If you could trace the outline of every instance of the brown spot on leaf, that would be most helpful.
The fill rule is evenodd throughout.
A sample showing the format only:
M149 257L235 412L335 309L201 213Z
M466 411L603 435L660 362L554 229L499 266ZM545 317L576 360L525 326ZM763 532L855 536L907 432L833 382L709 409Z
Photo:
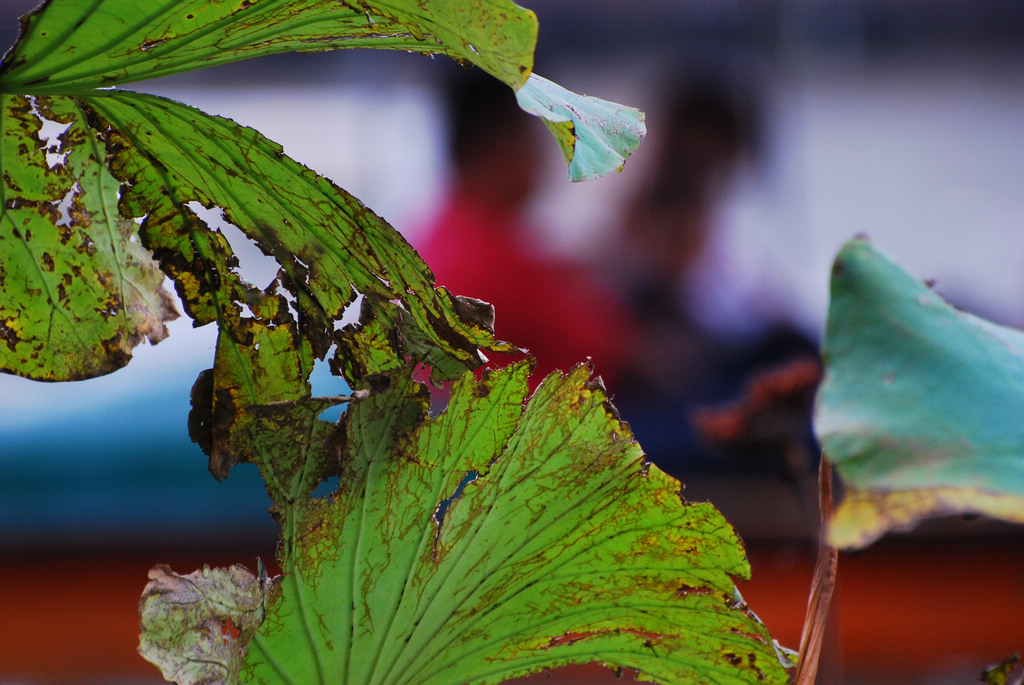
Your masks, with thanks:
M165 38L163 39L154 40L148 41L144 41L140 46L141 51L147 51L165 42L169 39Z
M587 381L584 386L584 388L592 392L599 392L602 394L607 395L607 391L602 379L600 376L596 376ZM588 367L592 370L592 366L588 363Z
M22 338L17 333L15 329L9 325L14 322L10 320L0 321L0 341L6 344L9 349L14 352L18 344L22 342Z
M493 305L481 300L464 296L456 296L453 300L453 309L460 319L467 324L481 328L490 333L494 332L495 311Z
M211 431L212 437L209 464L209 470L219 481L227 477L232 467L247 460L245 456L236 451L232 443L232 436L239 418L240 407L232 390L228 388L217 387L215 371L213 410L211 416Z

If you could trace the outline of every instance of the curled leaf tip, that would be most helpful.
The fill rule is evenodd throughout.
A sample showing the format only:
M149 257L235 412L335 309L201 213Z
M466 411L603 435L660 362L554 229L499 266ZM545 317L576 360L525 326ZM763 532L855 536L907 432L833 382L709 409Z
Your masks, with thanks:
M646 135L645 114L638 109L593 97L576 94L536 74L532 74L516 94L518 103L523 110L542 119L554 136L569 167L569 176L572 181L589 180L622 169L626 160L639 145Z

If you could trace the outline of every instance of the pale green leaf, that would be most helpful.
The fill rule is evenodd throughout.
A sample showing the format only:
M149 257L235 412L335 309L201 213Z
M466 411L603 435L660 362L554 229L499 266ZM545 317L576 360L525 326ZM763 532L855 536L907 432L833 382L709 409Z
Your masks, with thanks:
M990 323L953 307L938 294L913 278L864 240L849 242L838 255L833 271L831 300L824 348L826 376L817 401L815 427L825 451L844 481L846 491L831 527L830 539L840 547L863 547L890 530L911 527L926 517L972 512L1024 523L1024 384L1024 333Z
M533 73L525 84L516 91L518 103L523 110L542 118L554 136L569 166L569 176L572 181L589 180L622 168L627 157L639 146L646 134L644 114L637 109L592 97L579 95Z
M436 418L427 417L423 389L395 375L388 390L354 402L347 418L348 444L339 489L332 497L295 504L285 524L281 579L261 631L249 645L244 680L269 683L493 683L567 663L596 662L639 669L643 677L665 682L786 682L786 672L771 638L735 593L734 579L748 577L749 569L737 536L712 505L684 503L678 483L650 465L585 368L547 379L524 408L529 366L521 363L477 381L467 376L455 385L448 409Z
M36 98L2 95L0 99L0 369L40 380L60 381L84 379L112 372L128 363L133 348L146 339L155 344L166 336L165 322L178 316L172 297L163 287L164 276L138 239L136 225L117 214L118 183L105 168L105 151L86 124L82 111L69 98ZM54 133L63 130L47 145L39 138L46 120Z
M150 578L139 604L142 631L138 650L141 655L159 668L166 679L180 685L208 685L212 683L236 683L244 654L244 646L263 622L266 597L270 589L263 576L257 577L243 567L237 565L228 569L208 568L184 576L174 573L165 566L156 566L148 573Z

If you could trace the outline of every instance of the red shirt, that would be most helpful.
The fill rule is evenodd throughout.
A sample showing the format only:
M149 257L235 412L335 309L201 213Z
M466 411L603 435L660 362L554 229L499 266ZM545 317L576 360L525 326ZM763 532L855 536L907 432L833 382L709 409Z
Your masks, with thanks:
M579 265L546 256L540 251L519 218L499 213L473 202L471 198L454 196L429 227L419 251L435 275L437 283L455 294L477 298L495 305L495 337L525 349L538 360L533 379L534 385L554 370L567 371L590 358L595 365L595 375L601 375L611 391L629 348L628 338L631 330L625 310L616 294L607 289ZM504 366L515 358L497 355L495 362Z

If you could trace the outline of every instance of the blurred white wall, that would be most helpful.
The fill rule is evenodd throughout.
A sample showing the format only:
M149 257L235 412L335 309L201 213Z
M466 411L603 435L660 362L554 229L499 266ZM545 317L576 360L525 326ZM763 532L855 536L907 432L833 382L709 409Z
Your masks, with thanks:
M773 95L773 156L765 178L769 209L765 217L787 248L776 251L798 316L811 322L824 314L829 261L844 240L864 232L915 276L937 280L937 288L960 305L1007 323L1024 324L1024 75L1014 63L1001 59L867 64L859 69L839 69L833 66L805 70L780 83Z
M227 117L258 130L284 147L285 154L334 181L394 225L414 225L416 217L433 207L444 180L444 121L437 93L427 85L403 83L376 88L368 84L322 86L314 83L280 84L258 87L243 83L229 87L207 85L195 86L151 82L144 84L147 91L181 101L210 113Z

